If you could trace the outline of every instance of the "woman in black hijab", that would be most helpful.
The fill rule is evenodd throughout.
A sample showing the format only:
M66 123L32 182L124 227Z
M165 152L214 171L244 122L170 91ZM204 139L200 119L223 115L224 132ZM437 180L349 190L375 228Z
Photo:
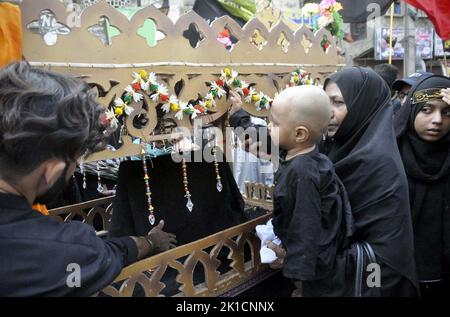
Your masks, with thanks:
M396 142L392 119L392 108L390 104L390 91L383 79L372 70L358 67L350 67L332 75L324 82L324 88L330 97L333 109L329 129L330 133L322 148L335 164L336 172L347 189L353 212L356 230L354 238L355 245L367 242L370 248L365 252L369 255L372 247L376 262L380 268L381 275L380 288L376 290L367 285L362 285L361 296L379 295L384 296L417 296L417 283L413 244L413 237L408 194L408 184ZM366 260L364 270L370 269L366 265L374 260Z
M422 295L430 296L443 294L442 275L445 263L450 257L450 210L449 206L450 194L450 105L442 100L441 89L450 87L450 79L442 76L431 76L419 82L410 90L406 102L395 119L395 127L398 139L398 143L408 179L413 226L416 260Z

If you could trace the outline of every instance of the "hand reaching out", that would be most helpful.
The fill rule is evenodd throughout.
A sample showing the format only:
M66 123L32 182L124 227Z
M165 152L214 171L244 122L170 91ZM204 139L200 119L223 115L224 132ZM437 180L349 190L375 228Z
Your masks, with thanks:
M242 109L242 99L240 95L237 92L230 90L230 96L231 106L229 112L229 116L231 116L238 111Z

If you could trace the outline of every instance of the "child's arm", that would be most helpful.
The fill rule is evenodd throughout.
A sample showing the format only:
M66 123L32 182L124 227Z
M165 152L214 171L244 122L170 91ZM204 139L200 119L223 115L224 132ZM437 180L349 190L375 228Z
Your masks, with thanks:
M252 123L250 115L242 109L242 99L240 95L234 91L230 91L230 96L231 106L229 112L229 123L231 127L235 129L236 134L245 144L245 150L252 153L258 157L261 155L263 156L271 154L271 139L266 126L256 124ZM252 128L254 130L252 135L256 135L257 139L255 141L246 134L247 138L243 140L245 133L249 133L250 135ZM263 140L259 140L260 129L265 129L260 132L267 132ZM267 149L266 153L260 149ZM236 129L241 128L243 129Z
M298 281L313 280L317 279L317 262L319 251L319 244L321 236L321 204L320 193L314 180L308 175L300 177L296 183L296 189L292 192L296 196L291 198L295 200L295 205L289 227L287 233L287 239L283 242L286 248L287 252L283 267L283 274L287 277Z

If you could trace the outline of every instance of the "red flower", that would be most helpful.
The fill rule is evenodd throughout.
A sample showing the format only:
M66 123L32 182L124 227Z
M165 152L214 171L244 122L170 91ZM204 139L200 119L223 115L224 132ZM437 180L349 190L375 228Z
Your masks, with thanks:
M161 101L165 102L169 100L169 96L167 95L160 95L160 97Z
M224 81L222 80L217 80L216 83L217 85L223 87L224 85Z
M228 29L224 29L223 31L219 33L219 37L221 37L225 38L230 37L230 33Z
M141 85L139 84L141 83L136 82L138 83L134 83L133 86L132 86L135 91L138 91L142 89Z
M193 107L201 113L204 113L205 111L200 105L195 105L197 106Z
M241 91L243 91L244 95L249 95L250 91L248 88L245 88Z

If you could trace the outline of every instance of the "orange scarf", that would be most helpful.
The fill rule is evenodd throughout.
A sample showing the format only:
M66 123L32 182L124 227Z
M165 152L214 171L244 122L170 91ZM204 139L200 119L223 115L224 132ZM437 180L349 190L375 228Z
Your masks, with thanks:
M45 216L48 216L49 214L48 210L46 206L47 205L38 204L34 204L32 207L32 209L40 213Z
M22 59L22 29L21 14L19 6L8 3L0 3L0 68L14 61L18 61Z

